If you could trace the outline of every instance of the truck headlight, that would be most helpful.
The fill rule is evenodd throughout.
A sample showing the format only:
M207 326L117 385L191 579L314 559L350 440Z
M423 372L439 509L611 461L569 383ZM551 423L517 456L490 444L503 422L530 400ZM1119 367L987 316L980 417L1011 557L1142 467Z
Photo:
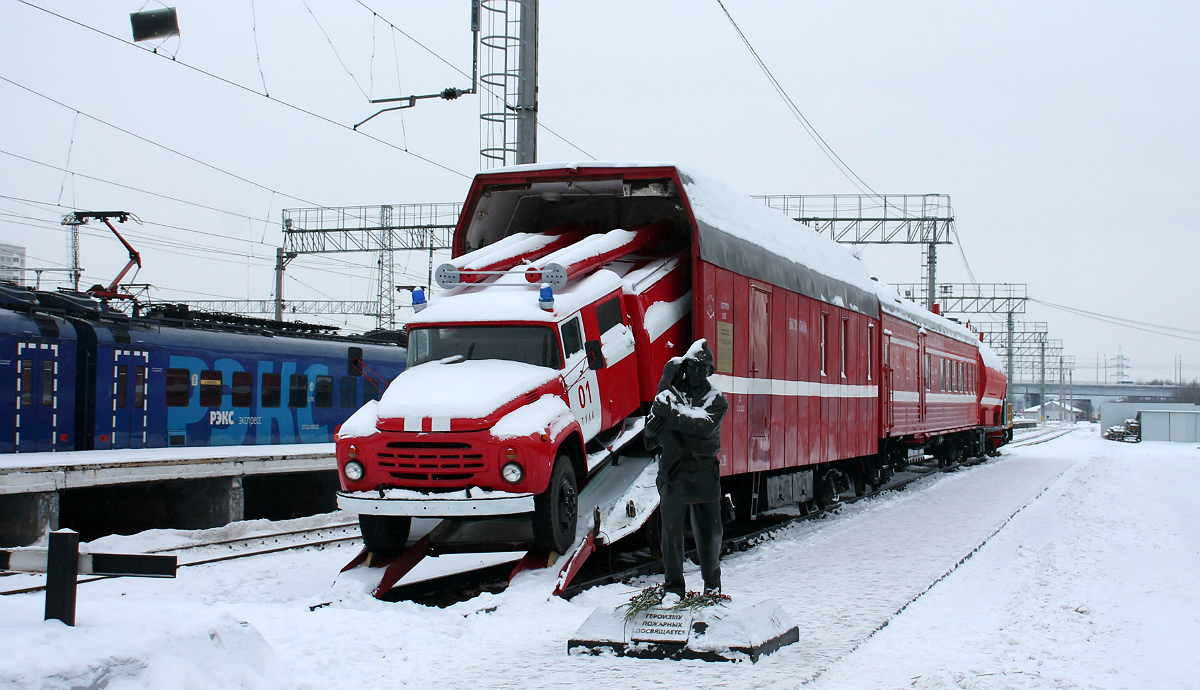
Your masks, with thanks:
M343 471L347 479L353 482L359 481L363 479L365 472L363 465L356 461L349 461L344 467Z
M517 462L508 462L502 467L501 474L502 478L507 482L511 484L516 484L522 481L524 473L522 468Z

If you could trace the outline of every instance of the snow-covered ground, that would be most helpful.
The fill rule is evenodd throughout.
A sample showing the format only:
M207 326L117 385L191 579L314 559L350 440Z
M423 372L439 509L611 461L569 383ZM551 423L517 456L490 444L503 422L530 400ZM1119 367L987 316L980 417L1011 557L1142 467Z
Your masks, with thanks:
M776 597L800 627L801 641L753 665L567 656L565 642L595 607L618 607L633 590L618 584L590 590L570 601L549 598L554 578L547 571L523 574L511 588L441 609L375 601L362 580L335 575L353 553L346 549L284 553L184 569L175 580L122 579L81 585L76 628L43 621L40 593L0 598L0 687L123 688L601 687L830 688L1179 688L1200 686L1200 663L1193 649L1200 636L1200 451L1194 444L1124 444L1101 440L1095 426L1083 426L1070 435L1041 444L1006 450L1004 456L969 470L928 478L906 490L856 504L829 518L792 527L723 563L726 591L736 597ZM106 540L105 550L118 550L121 539Z

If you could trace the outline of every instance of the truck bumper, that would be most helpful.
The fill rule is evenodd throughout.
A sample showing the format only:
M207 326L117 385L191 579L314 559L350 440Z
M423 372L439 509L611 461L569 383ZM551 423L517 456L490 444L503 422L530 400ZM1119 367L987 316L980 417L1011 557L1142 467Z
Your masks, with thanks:
M486 517L530 513L534 511L534 496L528 493L510 493L477 489L447 493L428 493L399 489L384 490L382 497L378 491L348 492L337 492L338 508L359 514L436 518Z

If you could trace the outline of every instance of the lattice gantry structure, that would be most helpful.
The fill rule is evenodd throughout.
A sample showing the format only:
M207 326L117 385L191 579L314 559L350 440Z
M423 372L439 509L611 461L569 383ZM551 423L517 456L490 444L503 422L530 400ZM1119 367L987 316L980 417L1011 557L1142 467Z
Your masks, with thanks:
M430 203L355 207L288 209L283 211L284 244L277 252L275 313L278 320L286 307L283 297L283 275L288 261L302 254L373 253L377 255L378 301L375 305L378 329L394 328L396 324L396 276L394 256L396 251L427 251L429 259L426 286L432 283L433 251L451 249L453 231L462 209L462 203ZM334 302L325 302L326 306L337 307ZM347 311L323 313L352 313Z
M938 244L950 244L955 222L950 196L943 194L836 195L767 195L753 197L762 201L770 208L778 210L841 243L852 244L913 244L926 246L925 258L926 295L935 294ZM932 309L932 300L926 300L925 307Z

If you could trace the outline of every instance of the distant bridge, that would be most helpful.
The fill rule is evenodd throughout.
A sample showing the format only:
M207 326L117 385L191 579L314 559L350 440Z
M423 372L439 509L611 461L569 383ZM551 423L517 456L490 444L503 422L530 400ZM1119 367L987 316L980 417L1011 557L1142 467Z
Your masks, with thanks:
M1062 387L1070 398L1118 397L1136 397L1166 399L1172 399L1176 392L1182 390L1180 386L1166 385L1076 383ZM1013 394L1040 395L1042 388L1041 383L1013 383L1011 386ZM1058 381L1045 383L1045 391L1048 397L1052 396L1057 397L1059 390Z

